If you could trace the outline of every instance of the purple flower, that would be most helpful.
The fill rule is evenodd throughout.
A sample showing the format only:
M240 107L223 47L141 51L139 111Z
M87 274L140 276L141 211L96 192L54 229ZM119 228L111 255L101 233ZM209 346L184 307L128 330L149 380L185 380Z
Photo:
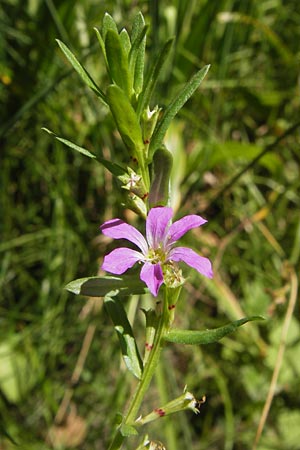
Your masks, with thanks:
M140 279L146 284L153 295L157 296L160 287L166 279L166 274L170 275L170 272L176 271L176 266L174 262L182 261L194 268L200 273L205 276L211 278L213 277L211 262L207 258L200 256L190 248L182 247L174 247L175 242L179 239L188 231L202 225L208 221L197 215L188 215L173 223L171 223L173 212L171 208L167 207L155 207L150 210L146 220L146 239L137 229L130 225L119 219L113 219L104 223L100 228L105 235L115 239L126 239L133 243L138 247L140 251L122 247L114 250L105 256L102 269L113 274L123 274L137 262L143 263L140 275Z

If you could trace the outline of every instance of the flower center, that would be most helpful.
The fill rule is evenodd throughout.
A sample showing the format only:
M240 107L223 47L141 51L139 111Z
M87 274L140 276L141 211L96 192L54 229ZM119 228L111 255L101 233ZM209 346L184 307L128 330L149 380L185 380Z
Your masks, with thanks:
M151 248L149 249L147 257L149 261L153 264L162 263L164 263L166 256L165 251L160 247L154 249Z

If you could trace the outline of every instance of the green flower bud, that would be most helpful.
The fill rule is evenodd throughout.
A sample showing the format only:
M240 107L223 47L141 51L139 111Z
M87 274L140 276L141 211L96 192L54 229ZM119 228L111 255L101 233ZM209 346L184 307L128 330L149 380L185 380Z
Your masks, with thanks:
M141 198L143 200L147 198L148 196L142 177L129 167L127 169L128 172L122 175L118 176L118 179L123 183L122 188L127 190Z
M153 172L152 183L150 188L149 197L149 204L150 208L158 206L166 206L168 202L169 196L170 178L172 167L173 161L173 157L171 153L164 147L158 149L155 153L153 157Z
M144 417L140 416L135 422L135 426L139 425L143 425L150 422L174 413L185 410L190 409L197 415L200 411L201 404L203 404L206 400L205 395L200 401L196 400L193 394L187 391L186 386L185 388L183 394L174 400L169 402L163 406L155 409L149 414Z
M155 127L161 110L158 106L154 106L156 107L151 111L150 111L149 107L143 112L142 116L141 125L142 127L143 141L146 147L148 147Z

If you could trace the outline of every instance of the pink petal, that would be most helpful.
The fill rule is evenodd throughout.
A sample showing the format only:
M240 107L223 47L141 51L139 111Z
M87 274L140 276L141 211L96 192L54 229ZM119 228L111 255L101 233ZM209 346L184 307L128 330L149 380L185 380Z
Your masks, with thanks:
M168 243L172 244L173 243L179 239L188 231L193 228L199 227L208 221L198 215L187 215L172 224L170 227L168 235Z
M192 249L184 247L176 247L169 252L168 260L177 261L184 261L188 265L196 269L200 273L205 276L209 278L213 277L212 265L209 259L201 256L196 253Z
M146 222L146 234L149 245L152 248L157 248L164 240L168 226L173 215L172 208L166 207L156 207L151 209L147 217Z
M135 250L130 249L121 247L114 250L104 257L104 260L101 269L114 274L122 274L130 268L137 262L143 260L143 255Z
M158 294L159 289L163 282L163 273L160 265L158 264L145 263L141 270L140 277L140 278L147 286L152 294L156 297Z
M148 246L146 241L144 237L137 229L121 220L117 218L106 222L100 226L101 231L107 236L116 239L126 239L138 246L145 255L148 251Z

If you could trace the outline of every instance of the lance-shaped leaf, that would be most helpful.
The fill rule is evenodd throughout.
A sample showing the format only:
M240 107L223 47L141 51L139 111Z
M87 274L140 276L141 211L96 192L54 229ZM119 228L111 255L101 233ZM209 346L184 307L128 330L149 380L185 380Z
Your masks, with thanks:
M129 371L140 380L143 368L142 363L130 323L129 323L126 312L121 302L117 298L105 297L105 306L109 315L113 322L119 338L122 354L126 365Z
M128 98L122 89L115 85L110 85L107 89L107 100L119 132L124 143L128 149L130 154L136 157L143 147L142 131L135 112Z
M55 139L56 139L61 142L67 146L80 153L90 158L97 158L95 157L97 156L90 152L86 149L66 139L60 137L50 130L44 127L42 127L42 130L55 137Z
M130 98L132 89L132 80L129 72L128 61L127 53L126 48L123 47L122 42L118 33L112 30L108 30L106 35L105 42L106 57L108 62L109 72L112 79L118 86L122 88L128 97Z
M123 276L105 276L101 277L99 276L82 278L72 281L65 286L65 289L77 295L80 295L92 297L104 297L112 292L121 296L126 296L136 294L143 294L147 292L145 285L137 276L131 275L125 275Z
M146 42L146 34L140 43L139 48L137 53L135 65L134 82L134 88L136 93L140 93L143 87L144 73L145 54ZM132 30L132 41L134 42L141 31L145 25L144 17L140 11L134 19Z
M218 341L227 335L237 330L241 326L248 322L252 321L261 320L265 319L261 316L251 316L230 323L222 327L201 331L189 330L171 329L164 339L169 342L178 343L178 344L197 345L210 344Z
M97 162L101 164L114 175L117 177L123 176L127 174L127 170L122 167L110 161L100 157L98 157L83 147L79 146L76 144L66 139L60 137L50 130L44 127L43 126L42 130L55 137L55 139L56 139L61 142L68 147L88 157L93 159L97 158Z
M103 39L105 42L106 35L109 30L112 30L118 33L118 29L116 24L113 18L110 14L106 12L104 15L102 23L102 33Z
M107 69L108 71L108 65L106 55L106 53L104 41L100 32L95 26L94 29L94 30L96 34L99 44L106 62Z
M103 102L106 105L105 95L95 82L87 71L77 59L75 56L65 44L61 41L57 39L56 40L59 46L73 67L80 76L81 78L89 88L93 90L96 94Z
M124 27L119 34L120 38L121 44L126 53L127 57L128 57L131 47L131 41L128 33L126 29Z
M132 32L132 45L129 56L129 66L131 74L134 80L134 89L137 94L141 92L143 87L143 82L144 66L145 58L146 36L148 26L146 26L142 13L139 13L135 18L133 23Z
M166 132L171 122L178 112L192 95L202 82L208 71L210 66L207 65L194 75L189 82L185 85L181 91L168 106L164 112L163 116L157 124L155 129L150 143L149 152L150 159L153 154L157 148L161 145Z
M136 110L137 116L139 117L149 104L154 89L164 64L166 61L170 53L172 45L174 39L172 38L165 43L157 58L155 58L154 62L150 68L148 75L145 81L144 89L139 96L137 109Z

